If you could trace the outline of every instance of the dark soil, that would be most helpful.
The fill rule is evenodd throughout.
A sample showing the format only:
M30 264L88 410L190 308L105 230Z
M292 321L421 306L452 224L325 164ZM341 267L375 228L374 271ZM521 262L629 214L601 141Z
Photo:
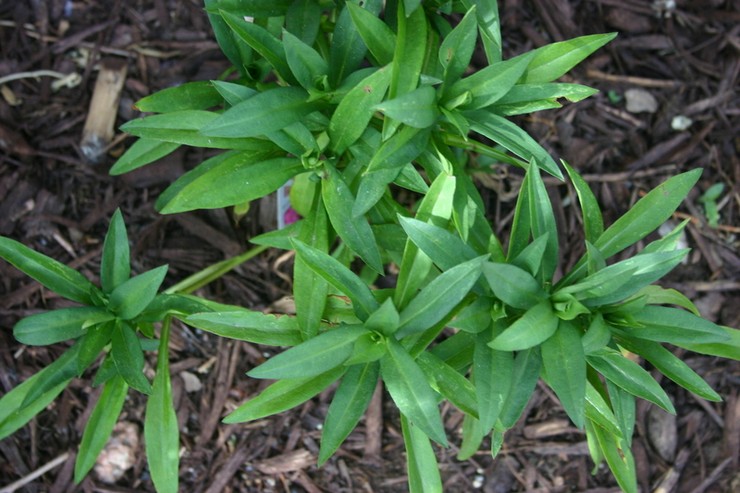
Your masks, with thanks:
M203 158L202 150L182 150L151 167L123 177L110 177L106 170L133 140L118 132L98 164L86 161L79 144L102 58L128 66L115 127L136 116L132 102L159 89L187 81L217 78L228 66L212 38L201 3L196 0L77 1L0 1L0 76L23 76L0 87L0 232L75 267L95 281L106 226L115 208L122 208L133 244L134 269L138 272L168 263L170 284L214 262L246 250L253 235L271 229L270 204L256 204L245 218L237 221L229 210L160 217L152 203L169 182ZM674 220L691 219L685 238L693 253L664 283L688 294L711 321L740 327L740 220L740 166L738 162L738 84L740 37L740 5L736 0L650 1L626 0L505 0L500 3L506 49L510 55L550 42L593 33L620 31L620 36L567 78L602 90L591 99L519 121L554 153L579 169L593 187L611 222L648 190L674 173L704 167L703 177ZM171 355L182 448L181 492L406 492L403 445L397 413L387 398L378 392L365 419L336 456L322 469L314 464L330 391L291 412L245 425L223 425L219 419L265 384L242 376L262 359L264 348L218 339L178 325ZM722 403L707 403L664 381L679 413L674 419L640 402L634 448L642 492L739 492L740 414L739 363L686 353L678 353L725 398ZM593 472L583 433L571 426L553 395L542 386L494 461L484 449L469 462L456 461L456 446L438 450L446 491L500 493L512 491L619 491L603 466ZM135 453L135 465L114 485L106 485L93 473L78 487L71 482L76 447L98 391L86 380L75 380L47 410L0 445L0 488L24 478L58 458L57 466L18 489L29 492L153 491L141 449ZM24 347L12 339L12 327L21 317L64 303L4 263L0 263L0 394L5 393L57 357L65 347ZM280 301L290 290L291 256L269 250L199 293L214 299L258 309L282 310ZM498 232L506 232L520 177L503 169L479 179ZM584 248L567 188L552 182L550 192L567 243L562 261L569 266ZM717 227L709 226L700 196L712 185L722 183ZM143 398L131 391L122 417L138 435L143 421ZM629 89L656 100L651 112L629 112L625 103ZM21 75L40 70L80 75L69 87L54 88L55 78ZM460 414L446 406L443 411L453 445L459 443ZM671 128L678 115L691 120L683 130Z

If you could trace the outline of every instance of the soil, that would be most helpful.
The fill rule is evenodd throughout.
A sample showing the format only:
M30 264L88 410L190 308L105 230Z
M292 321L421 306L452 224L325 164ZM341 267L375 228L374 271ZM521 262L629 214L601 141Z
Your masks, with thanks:
M122 208L132 241L135 272L167 263L170 267L167 282L171 284L214 262L248 249L251 236L272 228L269 217L274 205L256 203L243 219L223 210L162 217L154 210L153 202L171 180L203 159L203 150L183 149L159 163L122 177L109 177L108 168L133 140L117 131L97 162L87 160L81 138L101 66L127 70L114 126L137 116L132 103L157 90L187 81L215 79L229 66L215 44L202 5L198 0L30 1L0 2L0 77L20 77L0 86L0 233L71 265L96 282L103 236L114 209ZM740 327L740 231L739 99L736 91L740 66L740 4L735 0L506 0L499 3L506 49L509 56L551 42L586 34L620 31L619 37L564 79L597 87L601 92L586 101L518 120L558 157L566 160L586 175L611 223L648 190L671 175L700 166L704 175L673 220L690 219L685 240L693 253L663 284L688 293L708 319L733 327ZM245 425L223 425L219 419L265 384L242 376L265 357L266 348L219 339L181 325L174 332L171 356L174 389L181 434L181 492L406 492L405 458L397 413L387 397L378 391L365 418L340 451L321 469L314 464L331 389L297 409ZM740 491L740 399L738 362L675 351L723 396L723 403L708 403L663 380L679 412L673 418L640 401L634 447L641 491L692 493ZM442 408L452 447L437 450L447 492L506 492L619 491L604 466L593 469L583 433L571 426L551 392L541 385L517 426L507 434L501 454L494 460L485 449L467 462L456 461L461 415L452 408ZM35 492L96 491L114 492L153 491L141 449L131 449L132 465L115 484L103 483L103 471L91 474L77 487L72 482L74 458L82 429L99 392L84 379L75 380L50 407L18 432L0 442L0 487L26 478L17 491ZM12 338L12 326L25 315L61 306L65 302L0 261L0 395L7 392L57 357L66 346L24 347ZM280 311L288 293L292 256L270 249L199 293L209 298L261 310ZM504 168L478 179L498 233L506 233L520 176ZM561 253L563 265L571 265L582 251L583 239L568 190L555 182L547 182L567 246ZM123 411L123 437L142 433L144 399L132 390ZM710 225L701 195L715 183L725 186L717 202L718 225ZM61 83L39 70L78 75ZM47 465L49 470L35 479L30 475Z

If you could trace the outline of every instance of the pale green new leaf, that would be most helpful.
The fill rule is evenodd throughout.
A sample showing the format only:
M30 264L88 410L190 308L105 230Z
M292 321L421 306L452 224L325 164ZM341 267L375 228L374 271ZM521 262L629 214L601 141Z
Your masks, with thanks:
M517 351L527 349L539 345L553 335L557 329L559 320L553 311L549 300L544 300L528 309L523 315L506 329L502 334L495 338L488 344L492 348L503 351Z
M587 423L587 433L595 438L597 444L610 469L614 475L622 491L626 493L638 493L636 470L634 459L630 448L626 440L615 436L609 433L595 424Z
M458 236L436 225L416 219L404 217L399 215L398 218L401 226L415 246L442 270L447 270L465 261L471 260L477 257L476 252Z
M520 268L510 264L487 262L483 266L483 273L495 296L508 305L520 309L528 309L541 302L548 297L539 282L532 275Z
M100 271L100 279L102 287L105 293L110 293L118 286L129 279L130 275L130 252L127 234L121 211L118 208L113 215L104 242Z
M429 382L432 386L440 395L466 414L476 417L478 417L478 405L476 397L476 390L472 383L461 374L440 358L429 352L426 351L421 353L416 360L419 366L427 376Z
M133 318L140 314L152 301L155 297L162 283L167 272L168 266L164 265L129 279L119 285L111 292L109 301L108 308L120 318L124 320L128 320Z
M560 42L549 44L535 50L534 55L519 82L528 84L550 82L562 76L595 51L616 37L617 33L608 33L583 36Z

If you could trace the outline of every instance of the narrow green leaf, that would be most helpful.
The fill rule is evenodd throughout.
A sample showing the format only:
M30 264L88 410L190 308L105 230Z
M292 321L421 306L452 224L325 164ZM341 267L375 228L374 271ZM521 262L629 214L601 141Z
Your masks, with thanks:
M458 236L438 226L412 218L403 217L399 215L398 217L400 224L414 245L426 255L435 264L442 270L447 270L465 261L471 260L477 257L476 252Z
M327 331L288 350L269 359L266 362L246 373L253 378L286 379L315 376L340 365L351 355L354 344L358 337L367 333L367 329L361 326L340 326L339 328Z
M169 369L169 341L170 321L166 320L163 325L158 354L156 373L151 394L147 400L144 428L147 461L155 488L160 493L176 493L178 489L179 447L179 432L177 418L174 407Z
M357 83L342 99L332 115L328 129L332 149L338 154L342 153L364 133L375 112L375 106L383 100L391 79L391 70L387 67L382 67Z
M130 275L130 255L128 239L126 229L120 209L117 209L112 218L104 242L100 271L100 279L102 287L105 293L110 293L118 286L129 279Z
M379 365L376 361L361 365L357 365L350 367L342 378L329 407L322 431L321 442L318 458L318 466L323 465L333 454L357 425L368 406L377 384L379 373Z
M360 278L334 258L299 241L292 242L298 255L302 256L308 266L351 300L356 314L363 321L380 306L373 296L369 288Z
M301 40L307 45L312 46L316 39L321 26L322 6L313 0L294 0L292 4L285 10L285 21L286 29Z
M207 15L215 36L217 43L224 54L239 72L243 77L248 75L247 65L251 64L253 52L251 48L242 40L238 38L221 16L218 9L226 7L224 0L204 0ZM282 0L279 2L270 2L270 6L277 3L282 3L286 0ZM229 10L233 10L234 5L230 5Z
M462 0L463 7L470 9L474 4L477 9L477 21L486 56L489 63L494 63L502 59L502 40L500 30L501 22L498 10L498 2L495 0Z
M74 482L79 484L95 464L99 455L109 438L123 406L128 389L128 386L121 377L117 376L107 382L85 426L78 453L75 461Z
M69 307L41 313L28 316L20 320L14 327L13 332L14 336L19 342L29 345L48 345L82 336L86 331L88 326L103 322L114 318L114 316L104 309L95 307Z
M388 347L388 352L381 360L381 372L383 380L390 394L400 411L404 415L428 437L445 446L447 442L445 432L439 412L436 395L429 385L423 372L415 361L394 338L387 339Z
M549 238L549 234L545 233L535 239L520 251L510 262L511 264L524 270L531 274L533 276L539 272Z
M456 458L461 461L467 460L474 456L479 450L484 439L487 434L479 420L469 415L465 414L463 417L462 436L462 442L459 448Z
M432 86L424 85L410 92L404 94L394 99L385 101L375 107L387 116L403 123L411 127L423 129L432 126L437 120L439 116L439 110L436 103L436 91Z
M105 347L110 342L112 331L115 325L114 320L89 326L86 333L79 339L80 349L77 358L77 376L81 376L84 372L98 357Z
M619 423L612 410L610 405L593 385L589 382L586 383L585 406L585 415L587 419L585 425L587 430L590 422L599 426L611 435L622 438L622 432Z
M592 53L616 37L617 33L608 33L583 36L560 42L549 44L535 50L530 63L520 82L525 83L542 83L552 81L562 76Z
M144 359L140 342L134 330L127 324L123 322L119 322L113 330L111 338L112 345L111 352L112 357L119 375L124 379L129 386L145 394L151 394L152 390L151 385L143 373Z
M626 493L638 493L636 469L633 455L629 446L624 439L617 438L598 426L588 425L587 428L588 435L596 437L596 442L606 461L610 469L614 475L622 491Z
M629 447L631 444L636 422L636 396L625 390L607 378L606 383L608 396L613 410L620 427L622 437L624 437L624 441Z
M34 386L28 390L19 408L21 411L25 408L30 406L48 392L63 382L69 382L71 378L77 375L77 360L81 344L78 341L51 364L45 368L50 370L44 374L44 377L35 382Z
M518 319L501 334L488 344L489 346L500 351L517 351L533 347L542 343L552 336L557 329L559 320L553 311L552 307L549 300L544 300L528 309L523 316Z
M692 351L703 354L723 357L729 359L740 360L740 330L722 326L720 327L727 337L726 342L718 343L682 343L681 346Z
M328 74L328 65L321 55L300 39L287 31L283 31L283 43L285 50L287 62L293 74L301 86L306 90L316 87L317 80Z
M264 91L237 104L223 113L200 129L201 134L207 137L234 138L253 137L264 135L282 129L291 124L299 121L307 115L319 108L320 103L316 101L308 101L308 95L302 88L292 87L280 87Z
M170 154L180 147L180 144L145 138L139 138L128 148L124 154L119 157L109 171L110 175L117 176L132 171L151 163L165 156Z
M601 313L596 313L591 322L586 332L581 339L581 341L584 353L588 355L597 352L608 345L612 338L612 334L608 324L606 324Z
M338 15L331 41L329 65L330 69L329 82L335 88L351 73L360 65L366 54L367 48L361 36L352 19L348 8L344 8ZM383 3L378 0L366 0L359 5L375 16L379 13Z
M476 389L470 381L440 358L429 352L426 351L421 353L416 360L419 366L427 376L428 380L432 386L440 395L466 414L478 417L478 405L476 397Z
M587 182L565 161L561 161L576 191L580 205L586 240L594 244L604 231L603 220L599 205Z
M446 316L461 302L476 282L481 272L481 267L487 255L460 264L444 272L431 282L412 299L400 314L400 324L397 337L404 337L410 334L421 332L431 327L442 320Z
M0 257L30 277L34 279L50 290L68 299L89 305L93 304L92 293L98 289L80 273L53 259L35 251L12 239L0 236Z
M470 63L475 47L477 35L476 8L474 6L469 8L464 17L452 31L445 37L440 46L438 56L440 62L444 70L444 83L448 85L459 79L464 73Z
M141 313L155 297L162 283L167 272L168 266L164 265L129 279L116 287L111 293L108 308L120 318L126 320L132 319Z
M364 325L367 330L387 335L394 334L400 322L399 314L393 303L393 299L387 298L378 309L369 316Z
M578 102L600 92L590 87L578 84L560 83L546 83L544 84L518 84L512 87L510 91L494 103L490 109L497 114L504 116L511 116L532 113L538 111L563 107L560 100L565 99L571 102Z
M241 309L236 311L195 313L184 320L187 324L222 337L273 346L293 346L299 344L302 340L301 333L296 318L288 316L279 316Z
M587 367L586 360L581 341L581 336L578 330L572 323L565 321L560 321L557 331L542 344L542 359L548 383L555 392L568 415L578 428L583 428L585 417L586 372Z
M547 240L544 256L541 265L541 272L536 276L544 282L550 282L558 263L558 247L559 239L554 215L554 211L538 167L535 162L531 161L527 173L530 177L527 183L529 190L528 199L530 203L528 208L531 217L530 221L533 237L537 238L547 235Z
M547 294L538 282L532 275L520 268L510 264L487 262L483 265L483 273L496 297L508 305L520 309L529 309L546 299Z
M443 491L439 468L436 457L428 436L421 427L415 425L411 419L401 414L401 422L407 458L407 469L409 488L409 493L427 493Z
M332 225L337 233L349 248L361 258L371 268L379 274L383 272L382 261L374 235L367 220L363 218L353 217L352 210L348 205L354 204L355 199L341 174L332 165L327 165L328 176L322 182L322 195L327 212Z
M163 89L151 95L144 97L135 103L135 108L142 112L151 113L167 113L184 110L205 110L218 105L222 103L223 101L219 94L209 81L196 81L184 83L178 86Z
M215 80L210 82L228 104L228 105L233 106L259 93L258 91L242 84L218 80Z
M342 376L347 369L341 365L315 377L280 380L268 387L255 397L250 399L241 405L224 419L224 423L230 424L250 421L280 413L303 403L318 394Z
M586 356L588 362L593 368L619 387L632 394L654 403L670 413L675 414L675 409L670 399L665 392L646 370L630 360L617 351L606 348Z
M347 2L346 7L357 30L368 49L379 65L385 65L392 62L396 43L396 35L387 24L367 10L362 8L356 4L351 2Z
M502 430L497 423L495 430L501 432L511 428L518 421L533 393L539 377L542 361L538 348L530 348L518 353L514 359L514 363L510 389L500 413L499 419Z
M726 332L716 324L678 308L648 305L641 310L633 314L634 321L642 326L623 328L625 333L633 337L660 342L666 342L683 347L684 344L707 343L713 343L724 342L728 340Z

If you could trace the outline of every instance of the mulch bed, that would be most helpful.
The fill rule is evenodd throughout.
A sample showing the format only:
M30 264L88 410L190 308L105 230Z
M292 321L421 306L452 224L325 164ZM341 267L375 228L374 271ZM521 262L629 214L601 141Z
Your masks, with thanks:
M105 229L113 211L120 206L128 225L137 272L166 263L171 265L167 282L175 282L209 264L248 249L248 238L271 227L272 204L256 204L245 218L235 219L229 211L197 212L174 217L157 215L152 203L167 184L204 158L201 150L180 150L160 163L123 177L109 177L107 169L132 141L118 132L97 164L83 155L81 137L101 59L124 61L127 71L115 126L137 116L132 102L157 90L191 80L216 79L228 66L214 42L200 2L167 0L105 1L34 0L0 3L0 77L18 75L0 92L0 232L79 269L95 280ZM740 6L733 0L658 1L618 0L508 0L499 2L508 54L584 34L620 31L620 36L567 77L602 90L587 101L519 120L557 156L577 167L592 185L610 223L653 186L675 173L703 167L703 177L674 220L691 219L685 238L693 253L664 283L688 293L709 320L740 327L740 220L740 181L737 84L740 67ZM219 339L180 325L173 341L171 359L182 446L181 492L406 492L403 445L397 413L387 397L378 391L364 420L335 457L322 469L314 464L331 390L291 412L244 425L222 425L219 419L266 384L242 375L265 358L265 348ZM687 353L680 355L724 397L724 403L707 403L663 380L679 412L674 418L640 401L634 446L641 490L688 493L740 491L739 363ZM553 395L542 385L495 460L484 450L467 463L455 460L462 416L452 408L442 408L453 446L438 453L446 492L571 491L607 492L619 490L604 467L593 472L583 433L571 426ZM71 481L76 445L99 390L78 379L50 407L19 432L0 442L0 489L51 463L50 470L17 490L30 492L153 491L141 450L135 453L134 466L113 486L92 474L76 487ZM60 306L64 303L4 263L0 264L0 393L5 393L57 357L65 347L22 347L11 337L14 323L27 314ZM280 310L289 286L292 257L280 251L268 251L202 291L210 298L258 309ZM498 233L507 230L520 176L504 167L479 179ZM547 182L564 237L563 264L571 265L584 248L570 196L564 186ZM726 186L717 203L720 223L711 228L704 211L701 194L718 182ZM131 391L122 416L137 437L143 422L144 400ZM40 70L76 75L57 88L57 79ZM634 109L635 98L648 105L643 111Z

